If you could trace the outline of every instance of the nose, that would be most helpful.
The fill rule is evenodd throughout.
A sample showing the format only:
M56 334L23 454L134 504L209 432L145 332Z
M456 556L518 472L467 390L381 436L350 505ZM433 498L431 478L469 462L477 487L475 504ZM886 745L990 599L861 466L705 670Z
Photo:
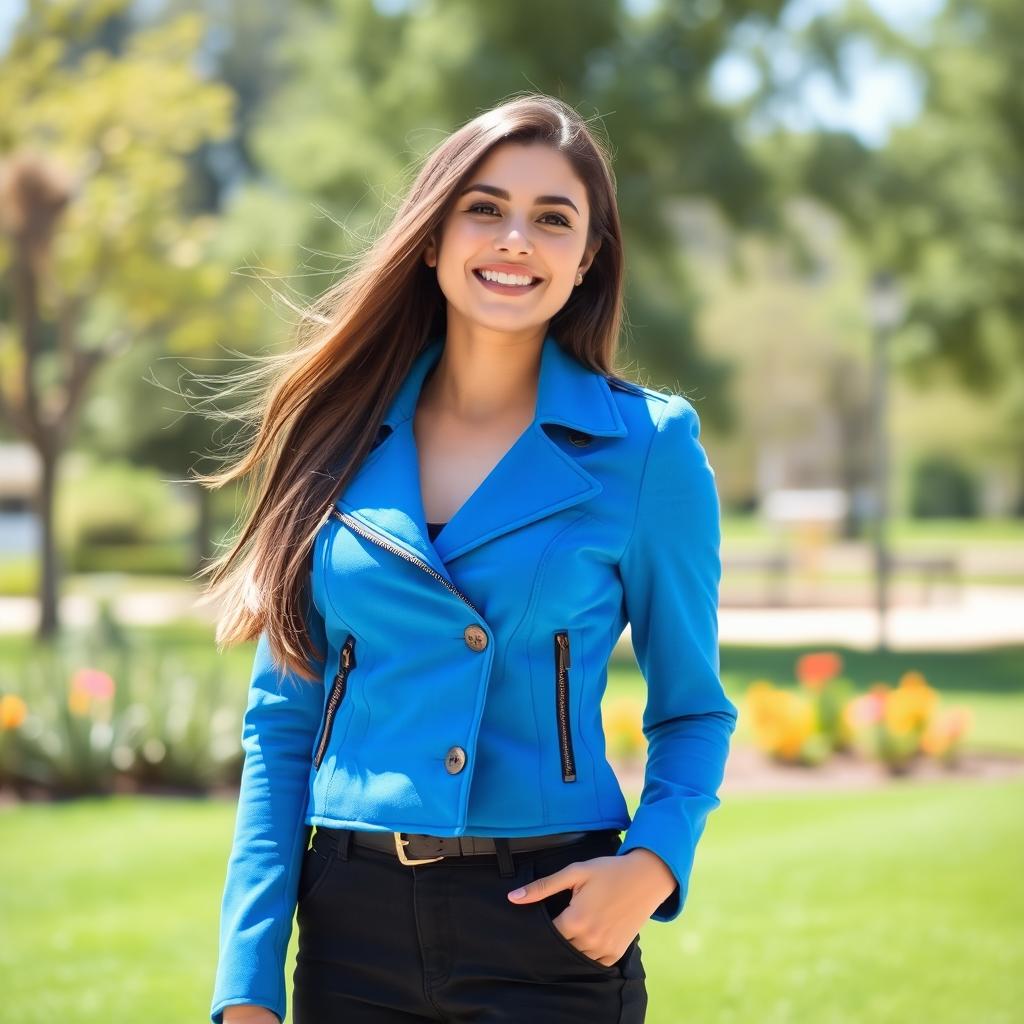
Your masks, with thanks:
M533 250L532 243L524 230L513 224L506 231L496 237L495 242L495 249L499 252L516 251L522 254L530 254Z

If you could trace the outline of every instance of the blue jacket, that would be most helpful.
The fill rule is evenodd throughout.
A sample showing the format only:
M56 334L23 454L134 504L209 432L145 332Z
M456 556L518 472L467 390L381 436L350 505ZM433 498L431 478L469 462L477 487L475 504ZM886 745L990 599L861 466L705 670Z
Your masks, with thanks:
M699 440L699 418L688 400L593 372L568 355L550 333L544 340L534 420L432 542L427 538L412 420L423 379L444 348L437 337L418 356L389 408L376 444L327 517L312 550L310 626L327 657L316 665L323 685L281 674L262 635L257 644L241 738L245 757L221 913L220 948L211 1019L220 1024L225 1005L254 1002L286 1017L285 965L301 867L312 825L439 835L518 836L587 829L627 830L618 855L645 846L666 861L679 885L651 916L666 923L682 912L697 842L717 798L737 713L720 684L717 629L721 517L713 473ZM606 754L600 711L609 655L626 624L648 689L642 723L648 746L643 795L632 819Z

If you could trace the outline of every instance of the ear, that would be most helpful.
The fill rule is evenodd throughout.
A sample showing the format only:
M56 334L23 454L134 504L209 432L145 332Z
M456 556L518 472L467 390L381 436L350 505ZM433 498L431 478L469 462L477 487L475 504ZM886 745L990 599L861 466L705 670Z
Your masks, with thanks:
M598 240L596 244L592 246L588 246L580 263L578 270L585 274L589 269L595 257L601 246L601 240Z
M424 262L428 267L436 267L437 263L437 256L436 237L432 234L423 254Z

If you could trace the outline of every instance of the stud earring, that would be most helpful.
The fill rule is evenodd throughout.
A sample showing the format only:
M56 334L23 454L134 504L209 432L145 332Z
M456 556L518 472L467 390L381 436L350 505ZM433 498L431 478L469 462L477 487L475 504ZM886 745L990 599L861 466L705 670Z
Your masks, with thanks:
M583 284L583 276L582 272L577 274L576 283L577 286Z

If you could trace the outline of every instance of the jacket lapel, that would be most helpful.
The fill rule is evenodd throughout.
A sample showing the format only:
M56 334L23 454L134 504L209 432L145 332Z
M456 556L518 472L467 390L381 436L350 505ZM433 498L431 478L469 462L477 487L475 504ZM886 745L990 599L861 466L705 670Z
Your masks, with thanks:
M531 423L449 521L433 544L428 538L421 496L419 462L412 420L423 381L443 351L443 339L435 339L418 355L390 407L381 427L389 432L365 460L336 505L376 532L421 559L447 577L445 564L509 531L592 498L602 491L601 483L547 434L544 424L560 425L593 436L623 436L628 433L605 377L576 362L549 333L543 342L535 416Z

